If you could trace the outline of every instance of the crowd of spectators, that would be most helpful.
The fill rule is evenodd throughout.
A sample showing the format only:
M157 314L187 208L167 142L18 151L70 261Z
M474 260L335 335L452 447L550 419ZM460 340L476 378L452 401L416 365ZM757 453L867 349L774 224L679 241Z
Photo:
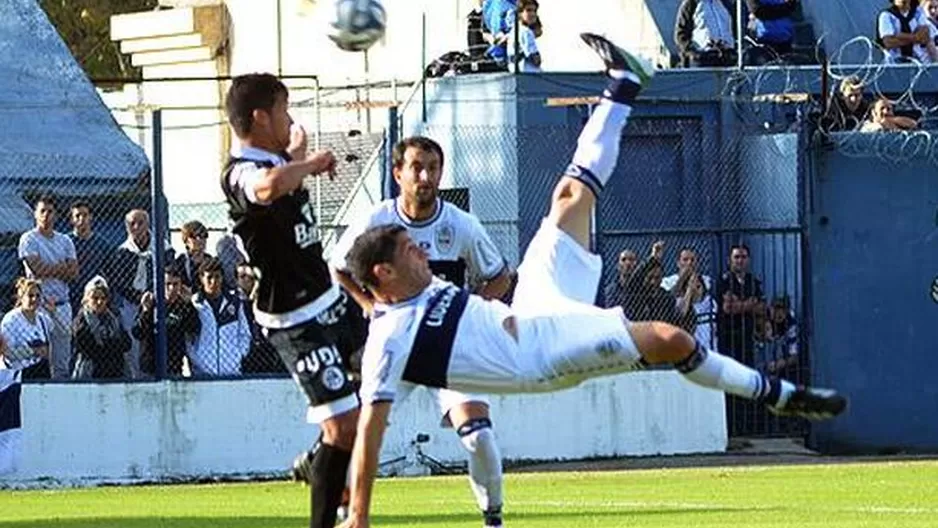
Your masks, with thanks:
M466 50L447 52L427 65L425 74L430 77L476 73L506 72L535 73L541 71L542 58L536 41L543 33L543 25L538 13L540 6L538 0L476 0L474 7L467 17Z
M605 287L605 307L622 307L627 318L634 321L663 320L679 326L692 333L701 344L772 375L784 374L789 379L802 379L799 371L799 335L796 315L788 294L781 293L768 300L763 290L763 282L750 270L750 249L744 244L733 245L729 252L727 268L715 281L700 269L697 250L690 246L679 248L673 274L665 276L664 241L653 244L648 256L639 262L635 251L627 249L619 253L617 272Z
M25 379L147 379L157 375L155 292L154 288L153 251L162 251L165 265L164 295L167 348L166 369L169 376L213 377L263 373L286 373L277 355L254 320L251 307L257 281L255 270L244 258L233 236L223 235L216 247L219 258L207 252L208 230L200 221L189 221L180 228L184 249L178 255L168 241L160 243L151 235L149 214L141 208L128 211L123 219L127 238L118 245L111 244L94 229L94 214L88 202L76 202L70 205L68 218L73 230L66 235L53 229L58 211L54 198L45 195L37 200L34 211L36 227L22 234L17 249L23 275L16 281L14 306L0 321L0 334L7 348L29 347L44 359L24 372Z

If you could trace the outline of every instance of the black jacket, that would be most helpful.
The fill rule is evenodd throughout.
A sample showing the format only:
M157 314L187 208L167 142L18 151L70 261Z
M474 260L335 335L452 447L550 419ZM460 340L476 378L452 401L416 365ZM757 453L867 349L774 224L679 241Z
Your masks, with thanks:
M76 356L82 356L91 361L93 366L92 378L96 379L123 378L125 362L124 355L131 347L131 340L126 330L121 327L118 317L112 313L109 318L117 327L112 333L99 344L95 338L85 318L84 313L80 311L74 320L72 329Z
M187 342L196 338L201 330L201 323L195 308L190 302L180 300L174 303L166 305L167 311L166 323L168 356L167 361L167 375L172 376L181 376L183 360L187 350ZM132 330L133 336L141 342L141 349L140 366L142 371L150 375L155 375L156 369L155 352L156 346L156 330L153 310L140 310L137 316L135 324Z
M692 38L694 27L694 14L699 3L699 0L683 0L678 10L674 31L674 40L683 59L692 55L695 51ZM732 30L735 38L740 38L736 35L735 12L735 7L729 4L727 0L720 0L730 13Z

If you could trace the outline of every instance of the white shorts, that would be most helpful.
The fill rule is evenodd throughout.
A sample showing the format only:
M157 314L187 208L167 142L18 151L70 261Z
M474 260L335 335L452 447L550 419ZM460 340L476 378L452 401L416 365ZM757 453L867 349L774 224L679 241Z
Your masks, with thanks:
M466 403L481 403L489 406L489 399L485 396L481 394L471 393L466 393L450 389L444 389L432 387L424 387L430 392L431 396L436 402L440 411L441 417L441 425L445 427L450 427L453 425L449 420L448 412L453 408ZM404 400L419 386L408 382L402 382L399 388L395 401L399 402Z
M531 243L519 268L519 280L512 306L518 329L518 343L522 354L531 354L528 366L532 371L526 378L526 391L549 391L571 386L590 378L634 370L641 366L641 357L628 330L628 322L620 308L604 309L593 306L603 266L600 257L589 252L546 218Z
M602 262L600 257L587 251L568 234L545 218L526 251L518 270L518 278L511 310L517 314L555 314L559 304L579 303L592 305L596 298L602 270Z

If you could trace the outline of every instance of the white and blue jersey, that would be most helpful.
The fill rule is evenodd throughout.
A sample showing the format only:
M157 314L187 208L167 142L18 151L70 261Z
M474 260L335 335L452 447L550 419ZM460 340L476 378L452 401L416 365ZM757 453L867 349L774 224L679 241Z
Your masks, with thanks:
M438 199L435 213L429 219L417 222L409 219L400 210L400 205L396 199L389 199L378 204L369 215L349 226L331 253L330 263L335 269L343 270L347 269L346 256L357 237L371 227L388 224L397 224L406 228L411 239L426 252L434 275L458 285L475 289L485 282L495 278L505 269L506 263L479 220L474 216L443 200Z
M448 282L434 278L432 283L413 299L393 305L376 304L362 361L363 380L360 395L363 402L392 401L397 398L400 381L435 388L446 388L459 385L471 385L473 390L497 392L505 380L515 380L517 375L524 370L518 362L517 343L502 327L502 321L511 315L510 308L497 301L487 301Z
M621 309L601 309L582 301L594 297L600 270L598 258L589 254L554 226L544 224L532 241L520 268L518 287L511 308L499 301L488 301L449 282L435 279L418 294L406 301L391 305L376 304L362 361L362 381L360 396L363 404L393 401L403 396L415 385L469 392L521 393L551 391L575 385L588 378L633 370L641 366L640 356L630 335Z

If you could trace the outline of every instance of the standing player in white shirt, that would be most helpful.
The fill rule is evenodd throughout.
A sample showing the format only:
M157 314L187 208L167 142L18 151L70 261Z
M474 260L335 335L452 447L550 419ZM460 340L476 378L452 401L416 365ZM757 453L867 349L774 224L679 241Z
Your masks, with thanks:
M439 187L445 156L439 144L428 138L418 136L405 139L396 145L392 153L393 173L401 191L400 198L386 200L378 204L369 215L349 227L333 250L330 263L338 282L343 285L368 313L373 310L373 301L347 273L346 256L356 238L370 227L386 224L401 225L428 256L430 268L434 275L475 292L485 299L502 298L510 287L510 276L505 261L477 218L439 197ZM469 454L469 474L471 486L483 515L485 527L500 527L502 502L502 466L501 457L492 428L487 398L478 394L468 394L441 388L429 388L443 416L456 430L462 444Z
M832 391L797 387L785 380L773 379L703 346L684 330L662 322L628 322L620 308L604 309L592 306L601 274L602 259L589 251L591 213L596 200L615 169L622 132L641 87L654 73L641 61L593 33L581 36L603 59L612 80L581 134L573 161L555 188L550 211L528 248L519 269L519 279L511 307L473 295L455 285L432 277L426 255L399 225L377 226L357 238L348 254L348 266L356 280L367 287L376 300L362 364L361 410L352 460L351 513L343 528L369 527L370 505L378 457L392 402L410 384L460 390L517 393L561 390L591 378L639 369L648 364L670 364L690 382L765 403L773 412L819 419L834 417L846 409L846 399Z

